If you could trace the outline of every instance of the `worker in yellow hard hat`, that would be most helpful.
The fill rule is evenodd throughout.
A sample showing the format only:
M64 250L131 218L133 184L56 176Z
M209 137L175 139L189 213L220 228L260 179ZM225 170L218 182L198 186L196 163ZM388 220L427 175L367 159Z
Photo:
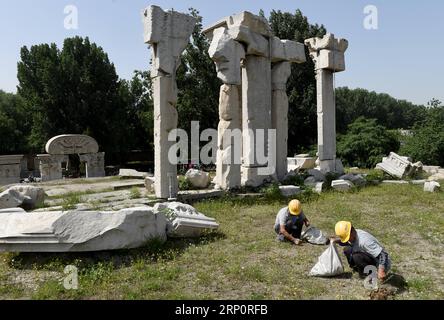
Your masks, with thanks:
M301 236L302 230L304 223L307 227L311 224L303 212L301 202L295 199L291 201L286 207L280 209L276 217L274 229L277 234L277 240L282 242L286 240L290 241L297 245L301 245Z
M367 232L353 227L352 223L348 221L339 221L335 226L335 231L336 237L331 238L330 241L334 243L338 243L342 246L344 246L344 253L351 268L362 276L364 276L364 271L367 266L375 266L378 270L378 277L380 280L384 280L391 266L390 257L378 240L374 236Z

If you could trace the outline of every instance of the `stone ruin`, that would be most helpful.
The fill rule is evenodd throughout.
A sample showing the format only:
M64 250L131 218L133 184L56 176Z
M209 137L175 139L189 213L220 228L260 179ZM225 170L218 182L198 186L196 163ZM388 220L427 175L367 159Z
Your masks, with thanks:
M62 135L51 138L47 143L45 149L48 154L43 154L37 155L40 165L41 178L43 182L46 181L58 180L63 178L62 163L69 163L69 155L76 154L79 156L80 162L86 164L86 177L89 178L104 177L105 175L104 163L105 157L105 152L99 152L99 147L97 141L91 137L84 135L79 135L70 134L66 135Z
M0 186L5 185L12 184L20 182L21 162L23 155L7 155L3 156L0 156Z
M244 186L258 187L271 176L258 173L259 168L270 166L274 172L271 177L280 181L287 173L288 107L288 98L286 92L286 84L291 72L291 63L302 63L306 61L304 45L294 41L282 40L274 36L266 19L247 12L227 17L206 28L203 32L211 41L209 55L216 64L217 74L223 83L220 90L217 163L216 184L223 189L228 189ZM276 130L276 147L268 146L265 138L260 147L275 159L275 163L259 163L255 152L258 146L258 129L262 129L266 136L271 128ZM235 147L237 137L233 135L233 129L240 137L242 154Z
M226 190L244 186L257 187L270 180L282 181L288 173L287 146L288 140L288 98L286 92L286 84L291 72L291 63L306 63L305 44L287 40L282 40L274 36L266 19L248 12L244 12L224 18L203 30L203 32L211 42L208 54L215 63L218 77L223 83L220 89L219 106L219 116L215 187ZM177 127L178 117L176 108L177 90L175 78L181 54L185 49L197 20L188 15L170 11L166 12L156 6L151 6L143 11L144 41L152 47L152 61L151 76L153 80L155 132L155 193L158 198L176 198L178 193L177 166L169 161L168 154L175 141L168 141L168 135ZM321 171L343 173L342 163L336 156L336 131L334 73L346 70L344 54L348 47L348 42L343 39L336 39L331 33L321 38L312 38L305 41L315 65L317 83L319 166ZM273 159L270 164L258 161L256 150L259 143L266 159ZM268 145L267 134L272 129L276 130L275 145ZM264 174L263 168L271 168L271 173ZM258 136L258 129L262 130L262 140Z
M150 74L153 82L154 117L154 134L155 156L154 171L156 196L163 199L176 198L178 192L177 165L171 163L168 158L168 154L175 141L169 141L168 137L171 131L177 128L178 120L178 114L176 109L177 95L176 72L180 64L180 58L188 43L197 21L194 17L173 11L165 12L159 7L151 6L143 11L144 41L151 46L152 58L152 66Z

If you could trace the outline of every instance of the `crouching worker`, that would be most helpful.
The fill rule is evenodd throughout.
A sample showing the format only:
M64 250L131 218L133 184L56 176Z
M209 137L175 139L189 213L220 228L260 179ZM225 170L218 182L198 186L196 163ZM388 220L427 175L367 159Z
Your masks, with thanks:
M277 214L274 228L277 235L277 240L282 242L286 240L290 241L297 245L301 245L301 234L304 223L308 227L310 224L309 220L306 217L302 210L301 204L299 200L292 200L287 207L282 208Z
M391 266L390 258L388 254L380 243L374 236L367 232L359 229L355 229L349 221L341 221L336 224L335 229L336 237L330 239L331 242L338 243L342 246L344 246L344 253L351 268L362 276L364 276L364 269L368 266L375 266L378 270L378 279L384 280Z

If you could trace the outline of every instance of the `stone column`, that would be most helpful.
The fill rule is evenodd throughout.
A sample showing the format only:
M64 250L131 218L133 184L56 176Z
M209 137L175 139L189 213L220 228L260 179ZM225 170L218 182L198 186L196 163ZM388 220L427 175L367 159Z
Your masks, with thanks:
M259 163L257 156L258 152L268 157L268 134L271 126L271 62L269 58L258 56L249 55L246 59L245 66L242 70L242 119L243 141L243 153L242 180L244 185L255 187L261 185L268 176L263 176L258 173L258 168L267 167L268 163ZM258 130L262 130L264 137L264 143L258 144Z
M80 161L86 163L86 178L94 178L105 177L105 154L106 153L102 152L101 153L87 154L83 154L79 155Z
M53 155L44 154L40 155L36 155L40 163L40 171L42 182L48 181L59 180L63 179L62 168L62 162L68 162L69 157L66 155Z
M178 192L177 165L168 158L169 149L176 143L167 139L171 131L177 128L178 118L176 107L177 98L176 73L180 63L180 56L185 49L197 20L191 16L172 11L164 12L160 7L150 6L143 12L144 36L145 43L150 44L152 51L152 61L151 76L153 83L154 117L155 170L155 193L158 198L175 198Z
M276 130L276 176L279 181L283 180L288 171L287 157L288 141L288 99L286 91L286 85L288 78L291 74L291 66L289 62L281 62L274 65L272 69L272 111L271 116L272 124L272 128Z
M239 88L241 84L241 60L245 58L245 52L241 44L233 40L225 27L214 29L210 35L211 43L209 50L209 55L215 63L218 76L224 84L220 87L219 106L218 147L216 162L216 176L215 180L216 188L220 188L226 190L236 188L241 186L241 154L242 150L241 111L242 102Z
M321 38L315 38L307 39L305 42L309 49L310 55L314 61L315 65L317 85L317 103L318 125L318 153L321 171L343 173L343 169L341 161L336 158L336 120L335 109L336 111L335 98L334 77L333 73L340 72L345 70L345 59L344 54L349 45L346 39L335 39L333 34L328 34Z

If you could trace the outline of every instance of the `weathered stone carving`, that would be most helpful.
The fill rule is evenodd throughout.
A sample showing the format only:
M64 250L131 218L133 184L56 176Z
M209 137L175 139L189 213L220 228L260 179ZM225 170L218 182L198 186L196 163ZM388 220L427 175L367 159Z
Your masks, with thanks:
M344 54L348 47L348 42L344 39L336 39L333 34L328 34L321 38L315 38L307 39L305 42L309 49L310 55L315 64L317 84L317 102L318 124L318 150L321 170L325 172L334 172L343 173L343 169L342 164L339 159L336 159L336 105L334 91L333 73L340 72L345 70L345 61Z
M88 178L99 177L104 177L105 175L105 169L104 171L105 163L105 152L100 152L102 153L84 154L80 155L79 157L81 162L85 162L86 164L86 177Z
M230 189L240 185L258 186L271 177L280 179L284 178L287 172L286 156L287 158L288 100L286 93L286 83L291 71L290 62L302 63L306 61L304 45L293 41L281 40L273 36L267 20L248 12L243 12L223 19L202 31L211 41L210 56L215 62L219 77L224 83L221 89L219 110L225 110L227 103L233 110L239 100L239 106L242 110L240 116L242 135L242 154L241 179L239 183L239 170L235 161L230 164L225 162L233 152L233 143L226 144L223 148L219 147L217 158L217 171L216 182L222 189ZM222 138L224 130L237 128L238 122L237 111L232 119L224 119L222 111L219 126L219 146L227 141ZM267 138L270 129L275 129L277 138L276 154L272 154L272 149L268 144ZM257 149L266 157L276 157L277 163L263 163L257 159ZM265 134L264 143L258 144L257 129L262 129ZM259 170L265 167L271 168L276 170L274 174L259 174ZM237 86L242 82L241 91ZM245 47L245 52L240 49Z
M57 155L82 154L95 153L99 152L99 146L95 139L91 137L84 135L77 135L69 134L67 135L62 135L51 138L47 143L45 149L48 154Z
M168 152L176 141L168 141L168 137L171 131L177 128L178 118L176 107L177 100L176 73L180 63L180 56L185 49L197 20L192 16L172 11L164 12L160 7L151 6L143 11L144 37L145 43L151 45L152 53L152 62L151 75L153 82L154 116L155 172L155 193L158 198L175 198L178 192L177 165L168 160Z
M59 180L63 178L62 167L62 163L68 163L69 159L68 155L57 155L41 154L36 156L39 161L40 165L40 171L42 182L55 180Z

